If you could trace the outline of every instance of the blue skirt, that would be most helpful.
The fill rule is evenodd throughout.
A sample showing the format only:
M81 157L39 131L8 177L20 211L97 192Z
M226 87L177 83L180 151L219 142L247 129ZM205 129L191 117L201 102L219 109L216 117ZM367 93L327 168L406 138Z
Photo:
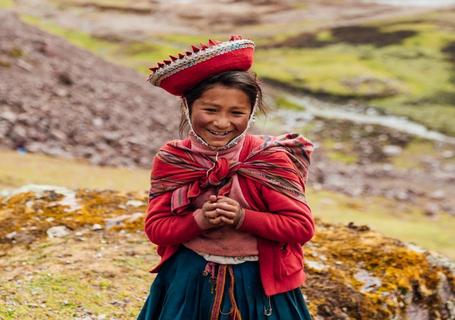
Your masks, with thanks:
M151 287L149 295L137 319L142 320L201 320L210 319L215 298L213 278L206 271L207 261L193 251L182 246L180 250L163 265ZM305 301L299 288L280 294L267 297L264 292L261 282L257 262L246 262L236 265L231 265L235 281L233 292L237 306L243 320L256 320L261 319L274 320L281 319L304 320L311 320ZM231 283L227 280L221 302L219 320L231 319L230 311L232 306L229 292Z

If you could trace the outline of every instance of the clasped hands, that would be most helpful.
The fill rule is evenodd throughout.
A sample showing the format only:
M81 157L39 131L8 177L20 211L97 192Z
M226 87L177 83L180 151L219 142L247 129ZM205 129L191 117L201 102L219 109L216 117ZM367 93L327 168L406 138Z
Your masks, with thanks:
M244 210L237 201L231 198L225 196L221 196L211 195L207 201L203 204L202 209L203 216L208 228L227 225L233 227L237 226L244 214Z

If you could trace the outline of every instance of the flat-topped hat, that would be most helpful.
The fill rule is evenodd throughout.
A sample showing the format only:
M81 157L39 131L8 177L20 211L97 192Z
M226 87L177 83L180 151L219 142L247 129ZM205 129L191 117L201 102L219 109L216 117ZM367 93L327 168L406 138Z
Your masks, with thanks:
M177 57L171 55L170 59L158 62L157 66L150 68L152 72L148 79L153 85L160 87L172 94L178 96L182 96L189 90L205 79L223 72L236 70L241 71L245 71L249 70L253 63L254 45L253 41L245 39L238 35L233 35L229 41L221 42L209 40L207 45L202 43L199 47L193 45L191 50L184 53L179 53Z

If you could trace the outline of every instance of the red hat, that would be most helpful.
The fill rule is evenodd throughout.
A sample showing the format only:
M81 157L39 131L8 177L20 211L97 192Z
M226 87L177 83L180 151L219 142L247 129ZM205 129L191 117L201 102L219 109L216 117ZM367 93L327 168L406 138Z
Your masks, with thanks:
M218 42L210 40L207 45L203 44L200 47L192 46L192 51L188 51L184 54L180 53L178 57L170 56L170 60L165 60L162 62L158 62L157 66L149 69L153 72L148 79L153 85L161 87L170 93L177 96L181 96L190 89L194 87L200 82L207 78L226 71L231 71L235 70L246 71L250 68L253 62L254 42L248 39L244 39L240 36L231 36L230 40L225 42Z

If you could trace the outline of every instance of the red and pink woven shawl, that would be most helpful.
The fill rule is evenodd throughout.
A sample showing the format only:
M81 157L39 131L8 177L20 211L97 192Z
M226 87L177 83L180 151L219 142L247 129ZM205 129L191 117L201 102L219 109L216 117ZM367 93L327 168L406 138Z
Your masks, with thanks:
M310 159L313 149L313 144L305 138L297 134L286 134L278 137L266 136L248 136L246 138L259 139L263 142L253 149L243 161L230 161L222 157L216 159L201 152L195 151L185 146L182 140L170 141L160 149L154 160L151 177L151 188L149 196L150 200L166 192L173 191L171 203L171 209L173 213L180 214L188 207L192 199L197 197L204 189L212 187L218 188L218 195L225 195L229 193L232 181L231 177L235 174L252 180L284 194L296 200L306 203L305 196L305 183L307 178Z

